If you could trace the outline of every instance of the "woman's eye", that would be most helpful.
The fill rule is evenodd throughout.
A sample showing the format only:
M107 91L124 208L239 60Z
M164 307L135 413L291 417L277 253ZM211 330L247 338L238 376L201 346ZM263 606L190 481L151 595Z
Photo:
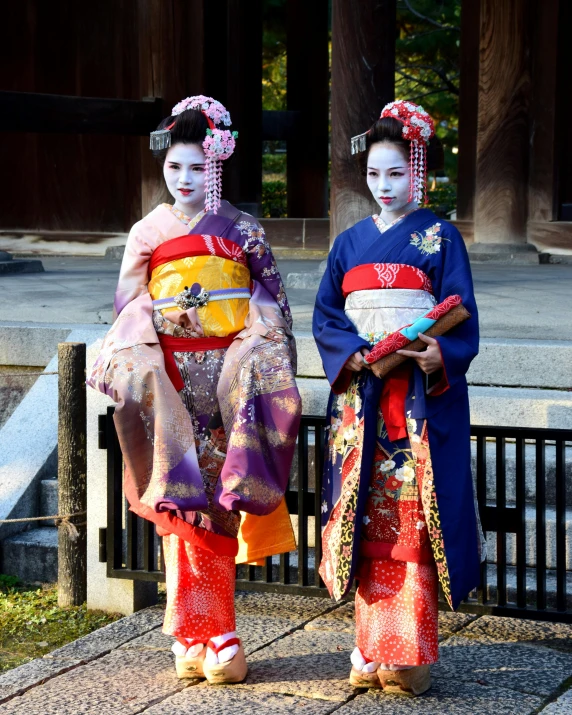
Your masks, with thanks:
M395 177L402 177L404 174L400 172L392 172L390 176Z
M371 171L369 173L368 171L368 176L372 177L376 177L378 173Z
M194 169L193 170L197 172L202 173L204 172L204 167L202 166L197 166L199 167L194 167Z
M178 170L180 168L179 165L175 164L172 164L168 167L173 170Z

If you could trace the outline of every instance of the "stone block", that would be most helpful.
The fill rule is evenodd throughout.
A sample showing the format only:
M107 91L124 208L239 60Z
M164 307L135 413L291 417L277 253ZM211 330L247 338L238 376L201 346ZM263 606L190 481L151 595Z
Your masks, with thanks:
M539 265L539 255L536 248L532 244L524 243L515 244L495 243L487 243L475 242L470 245L468 250L470 262L487 263L492 263L516 265Z
M568 389L572 384L572 342L563 340L535 340L513 339L483 338L480 342L479 353L471 364L467 377L469 384L560 389Z
M318 617L306 624L305 630L310 631L331 631L355 634L355 603L352 601L341 605Z
M569 715L572 711L572 690L568 690L553 702L547 705L542 711L543 715Z
M316 271L308 272L293 273L288 273L284 281L286 289L294 289L296 288L318 290L322 277L322 273Z
M421 697L411 698L395 695L388 695L373 689L357 697L341 707L337 712L341 715L378 715L384 711L393 715L516 715L534 715L544 700L540 697L498 687L485 686L477 682L460 682L455 678L447 679L434 676L432 688Z
M470 623L479 617L478 616L471 614L457 612L443 611L439 611L438 617L439 631L439 641L444 640L462 629Z
M69 324L47 323L39 323L31 324L19 321L0 321L0 365L39 366L44 367L50 362L56 353L58 343L65 341L70 333L70 328ZM78 328L91 329L97 329L97 326L77 326Z
M126 644L134 642L149 632L154 633L157 628L161 626L164 616L164 609L160 607L150 607L114 622L66 645L46 655L44 659L66 660L86 662L106 655L113 650Z
M313 378L297 378L296 382L302 401L302 413L305 415L312 415L321 416L325 415L330 391L329 384L325 379Z
M470 386L469 391L472 424L504 426L546 428L572 429L572 393L567 391L519 388L513 388Z
M0 276L5 275L10 275L26 273L37 273L44 272L44 268L41 260L33 259L14 260L11 255L8 259L3 259L0 254ZM2 251L1 254L9 256L6 252Z
M546 697L556 692L562 683L569 678L572 671L572 653L566 653L534 645L507 642L499 643L484 643L458 635L454 635L441 644L439 662L432 668L436 676L458 681L471 682L481 681L487 685L519 691L524 693Z
M54 527L40 527L9 537L2 542L1 549L1 569L3 573L16 576L24 582L36 582L53 583L57 581L58 571L58 528Z
M242 591L237 591L235 595L235 607L237 615L264 617L274 617L285 618L295 622L300 625L332 609L333 605L331 601L323 598L274 593L266 593Z
M468 638L487 644L516 642L523 643L530 643L572 653L572 625L563 623L554 623L524 619L489 616L485 615L469 623L459 631L459 635Z
M294 713L304 715L327 715L337 710L340 704L304 698L280 695L272 693L253 693L246 690L239 690L232 686L205 687L201 686L188 688L145 711L147 715L211 715L215 713L223 715L288 715Z
M0 704L5 702L16 696L21 695L30 689L43 683L75 667L79 662L66 659L54 659L37 658L16 668L0 674ZM24 710L12 709L11 712L27 712ZM42 711L38 709L36 712L40 715ZM0 710L5 713L4 708Z
M260 693L282 693L296 696L343 702L354 693L354 688L348 682L350 664L349 655L354 646L354 635L342 632L296 631L296 632L254 653L249 659L249 674L245 683L237 687Z
M74 668L45 682L41 687L34 687L19 697L5 702L2 708L3 715L59 715L63 713L77 715L133 715L142 711L187 687L189 682L177 678L171 654L140 650L118 650L88 664Z
M43 479L40 483L40 516L58 515L58 483L57 479ZM53 520L40 522L40 526L55 526L55 521Z

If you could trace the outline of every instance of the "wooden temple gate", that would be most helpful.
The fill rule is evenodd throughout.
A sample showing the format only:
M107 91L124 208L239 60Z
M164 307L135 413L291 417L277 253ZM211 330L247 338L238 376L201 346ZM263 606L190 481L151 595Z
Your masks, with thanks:
M229 108L240 137L237 153L226 170L225 191L228 200L256 213L261 203L262 139L287 139L288 217L321 218L328 217L329 71L328 46L331 17L331 233L332 237L370 211L370 196L349 155L349 136L364 131L394 94L396 0L286 0L284 17L287 28L287 111L263 113L261 88L262 0L171 0L103 0L94 4L25 0L11 7L11 15L0 31L5 60L0 66L0 126L5 182L0 213L0 231L124 232L157 202L160 174L147 148L147 134L180 98L200 92L218 98ZM572 28L572 8L565 0L463 0L461 17L458 221L467 241L482 244L572 248L572 134L569 123L571 95L567 88L572 60L566 42Z

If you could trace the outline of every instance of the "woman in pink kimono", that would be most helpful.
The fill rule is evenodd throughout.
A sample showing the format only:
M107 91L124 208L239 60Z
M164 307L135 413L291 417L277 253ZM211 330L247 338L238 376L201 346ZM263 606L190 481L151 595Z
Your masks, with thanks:
M163 536L167 591L167 605L163 630L177 639L173 646L179 677L202 677L213 683L240 682L248 673L243 648L235 632L234 592L235 566L243 511L244 560L252 561L294 548L293 536L284 498L300 416L300 400L294 377L295 352L291 316L282 281L263 230L256 220L221 199L222 162L232 154L237 134L229 132L230 116L224 107L211 98L201 96L184 99L151 135L151 149L163 165L166 184L175 204L161 204L132 228L127 243L114 304L116 317L88 383L112 397L116 403L115 422L125 462L125 492L133 511L156 524L158 533ZM266 528L265 515L272 513L272 529Z

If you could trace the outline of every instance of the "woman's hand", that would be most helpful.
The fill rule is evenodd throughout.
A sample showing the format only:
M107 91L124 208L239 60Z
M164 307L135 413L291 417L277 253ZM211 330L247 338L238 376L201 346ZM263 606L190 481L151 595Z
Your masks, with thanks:
M425 373L429 375L443 368L443 362L437 339L425 335L422 333L418 333L418 338L427 345L426 349L420 352L407 350L397 350L396 353L413 359L421 369Z
M358 351L351 356L347 361L344 366L347 369L354 372L360 372L364 368L371 369L370 365L369 365L364 361L364 357L369 354L370 350L366 348L362 348L361 351Z
M191 331L192 337L202 337L204 333L196 308L191 308L186 311L180 310L169 310L164 313L164 318L186 329Z

